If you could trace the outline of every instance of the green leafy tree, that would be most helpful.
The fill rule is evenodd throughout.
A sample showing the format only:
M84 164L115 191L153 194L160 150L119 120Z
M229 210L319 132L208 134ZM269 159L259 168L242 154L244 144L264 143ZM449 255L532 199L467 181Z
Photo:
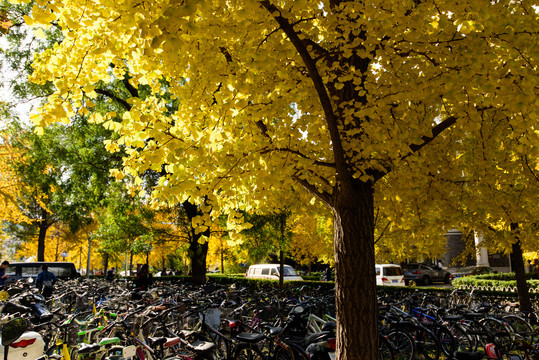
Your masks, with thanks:
M26 187L19 197L19 206L31 222L22 226L12 226L7 229L22 238L28 238L28 235L33 234L32 238L37 238L38 246L37 260L44 261L45 242L47 230L54 224L60 221L69 225L73 233L93 221L92 212L98 208L102 200L106 197L111 179L109 173L110 169L119 166L120 154L111 154L105 150L104 141L110 138L111 133L102 127L87 123L82 116L67 125L59 124L49 127L43 136L39 136L30 129L14 126L18 130L16 146L23 155L18 161L11 164Z

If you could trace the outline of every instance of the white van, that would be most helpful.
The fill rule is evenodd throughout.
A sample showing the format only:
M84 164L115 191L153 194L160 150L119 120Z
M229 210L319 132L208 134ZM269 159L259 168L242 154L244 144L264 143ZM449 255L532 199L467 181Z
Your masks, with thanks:
M246 278L253 278L266 279L279 280L279 274L280 264L257 264L250 266L246 273ZM292 267L288 265L284 265L284 280L303 280L301 276L298 275Z
M404 275L403 271L400 265L392 264L375 264L376 278L376 285L397 286L405 286Z

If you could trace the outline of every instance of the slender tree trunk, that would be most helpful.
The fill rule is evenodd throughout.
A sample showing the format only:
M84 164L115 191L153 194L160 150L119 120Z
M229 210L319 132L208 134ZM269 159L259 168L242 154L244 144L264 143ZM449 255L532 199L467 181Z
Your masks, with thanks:
M221 249L220 253L221 267L220 271L223 275L224 273L224 250L222 244L221 245Z
M108 269L109 261L109 254L107 253L105 253L103 259L103 265L104 271L103 269L103 274L106 275Z
M279 261L280 265L279 276L279 290L283 291L284 281L284 253L282 249L282 247L279 252Z
M58 236L55 236L56 244L55 253L55 257L54 261L56 262L58 261L59 251L59 244L60 246Z
M48 219L48 214L46 210L42 208L41 213L41 218L38 224L39 229L38 240L37 257L37 261L45 261L45 243L46 235L47 231L50 226Z
M345 185L341 185L334 195L334 231L335 265L336 274L335 285L337 316L337 352L338 360L378 359L378 341L377 330L378 326L377 317L378 312L375 275L374 232L374 208L373 187L372 183L363 183L358 181Z
M520 311L531 312L532 310L532 306L529 294L528 287L525 276L525 270L520 240L518 240L518 235L516 235L517 241L512 244L512 264L515 274L520 306ZM518 228L518 224L514 223L516 224L511 224L511 230L515 232Z

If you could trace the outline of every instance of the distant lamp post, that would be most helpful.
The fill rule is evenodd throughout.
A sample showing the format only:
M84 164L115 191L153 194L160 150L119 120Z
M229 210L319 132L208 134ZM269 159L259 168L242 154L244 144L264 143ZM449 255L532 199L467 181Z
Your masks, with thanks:
M68 255L69 254L65 251L64 251L60 254L63 259L64 262L65 260Z

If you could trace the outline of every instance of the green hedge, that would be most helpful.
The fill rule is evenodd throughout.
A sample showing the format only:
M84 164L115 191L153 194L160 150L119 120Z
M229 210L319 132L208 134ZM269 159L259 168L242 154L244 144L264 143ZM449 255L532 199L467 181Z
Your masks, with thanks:
M473 287L482 288L493 290L512 291L516 286L516 281L513 273L504 273L502 274L487 274L457 278L452 281L452 285L457 288ZM535 292L539 292L539 280L532 279L533 274L528 274L527 279L527 283L530 291Z
M470 276L479 279L488 280L507 281L511 281L515 280L515 274L514 272L511 272L507 273L493 273ZM526 280L530 280L537 279L537 275L534 273L526 273L525 276Z
M246 278L243 274L234 275L212 274L208 274L208 280L221 284L234 284L251 288L262 289L278 288L279 284L279 280L259 279ZM328 291L334 288L334 281L326 282L303 280L305 281L285 281L283 286L287 289L304 288L306 292L312 289L317 289L321 291Z

